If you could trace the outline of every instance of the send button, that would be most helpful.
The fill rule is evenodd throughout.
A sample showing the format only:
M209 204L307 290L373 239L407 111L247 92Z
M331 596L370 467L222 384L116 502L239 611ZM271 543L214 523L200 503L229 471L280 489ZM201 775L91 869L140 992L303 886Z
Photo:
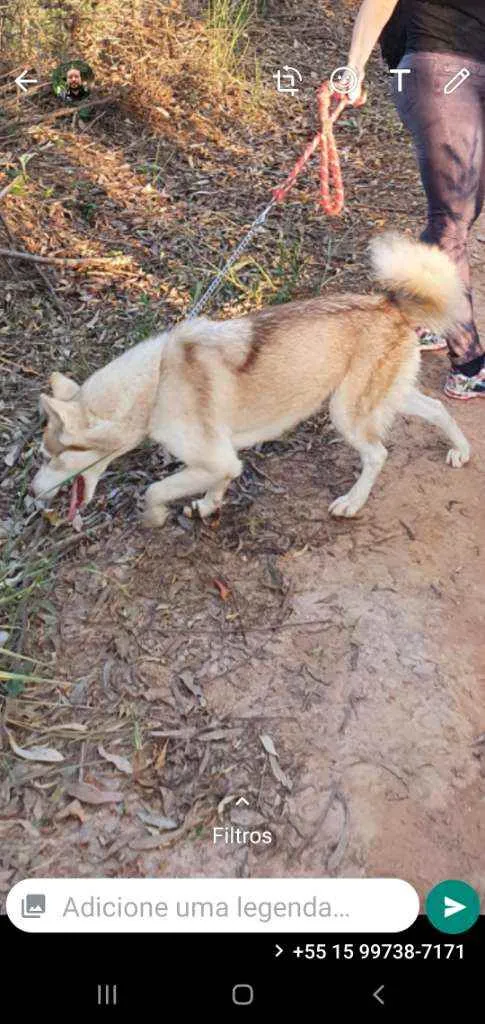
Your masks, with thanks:
M480 900L476 891L465 882L457 880L446 880L437 885L427 894L425 909L429 920L436 929L449 934L457 934L467 931L474 925L480 914Z

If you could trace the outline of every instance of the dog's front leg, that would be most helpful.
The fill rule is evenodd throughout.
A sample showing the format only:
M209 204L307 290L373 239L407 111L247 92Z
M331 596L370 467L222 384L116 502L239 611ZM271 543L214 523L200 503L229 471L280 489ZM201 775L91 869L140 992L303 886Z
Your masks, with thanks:
M219 483L207 491L202 499L198 499L192 502L191 505L184 508L184 513L190 517L195 510L203 520L218 511L222 505L225 492L231 481L232 477L227 476Z
M208 490L216 481L210 472L201 468L187 468L170 476L163 480L150 485L145 495L145 508L143 516L143 523L148 526L162 526L165 522L169 511L167 503Z
M221 503L224 492L230 481L240 474L242 465L234 452L229 452L227 460L210 469L198 468L187 468L151 485L145 495L145 509L143 520L146 526L161 526L165 523L168 513L167 503L199 493L206 492L204 498L194 504L202 516L210 515Z

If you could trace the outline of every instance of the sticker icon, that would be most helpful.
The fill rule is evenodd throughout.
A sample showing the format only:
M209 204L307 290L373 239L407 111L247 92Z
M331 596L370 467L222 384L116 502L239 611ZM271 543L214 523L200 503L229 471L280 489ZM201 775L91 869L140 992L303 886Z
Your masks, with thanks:
M330 84L332 91L340 95L346 95L356 89L359 83L359 79L357 74L353 67L345 66L334 69L330 77Z

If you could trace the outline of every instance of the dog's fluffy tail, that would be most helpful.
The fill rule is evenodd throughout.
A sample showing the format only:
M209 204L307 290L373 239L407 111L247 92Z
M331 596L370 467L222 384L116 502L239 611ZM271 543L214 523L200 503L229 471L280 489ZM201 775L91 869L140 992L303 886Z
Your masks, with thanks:
M371 260L375 276L382 287L394 300L402 311L415 325L419 325L438 333L443 332L452 327L459 320L463 297L463 287L456 268L447 255L437 247L414 241L400 234L389 232L375 238L370 243Z

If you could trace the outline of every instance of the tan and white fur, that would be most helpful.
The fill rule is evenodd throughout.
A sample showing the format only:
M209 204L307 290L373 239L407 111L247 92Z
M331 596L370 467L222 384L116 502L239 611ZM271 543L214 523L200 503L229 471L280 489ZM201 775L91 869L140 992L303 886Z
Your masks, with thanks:
M81 386L58 372L51 375L52 397L43 394L41 402L48 418L43 445L48 458L33 480L33 493L48 500L75 473L83 475L84 505L92 499L98 480L113 459L149 438L161 444L186 467L147 488L144 523L159 527L166 521L169 503L203 494L192 506L205 518L220 507L227 487L242 471L238 450L276 438L313 414L330 396L330 414L335 427L360 455L363 469L353 487L329 506L334 516L354 516L364 505L387 457L384 439L396 413L420 417L440 428L451 443L446 462L458 468L469 460L469 443L441 402L421 394L415 387L419 366L419 347L414 327L419 322L436 331L444 331L459 319L463 291L455 268L441 250L389 233L370 243L374 273L383 290L380 294L323 297L267 308L243 318L217 322L204 317L187 321L132 348L95 373Z

